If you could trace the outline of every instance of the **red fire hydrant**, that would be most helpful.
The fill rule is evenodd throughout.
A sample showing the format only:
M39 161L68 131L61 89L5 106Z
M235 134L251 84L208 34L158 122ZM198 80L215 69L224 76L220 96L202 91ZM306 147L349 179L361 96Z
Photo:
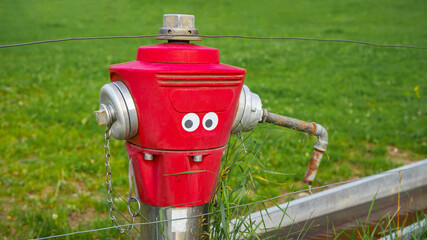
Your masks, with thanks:
M152 225L143 225L141 234L147 239L179 239L183 236L187 239L201 239L207 226L206 217L201 215L207 212L208 204L213 198L219 174L221 159L225 151L230 132L237 133L251 130L260 122L268 122L303 131L319 136L310 166L306 182L310 184L327 144L327 133L319 124L305 122L269 113L262 107L260 98L243 85L246 70L220 63L219 50L192 44L188 41L201 40L194 26L194 15L165 15L158 39L168 40L168 43L139 47L136 61L113 65L109 69L112 83L103 86L100 95L100 110L95 112L99 124L109 127L107 135L111 134L115 138L125 140L136 185L137 200L141 202L141 213L147 221L172 220ZM320 132L326 136L321 139Z

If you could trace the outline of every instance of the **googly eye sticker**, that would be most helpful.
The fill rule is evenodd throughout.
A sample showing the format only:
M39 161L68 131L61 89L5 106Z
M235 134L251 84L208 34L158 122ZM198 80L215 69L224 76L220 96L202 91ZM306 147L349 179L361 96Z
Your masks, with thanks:
M198 127L200 123L200 120L197 114L193 113L189 113L185 115L182 120L182 126L184 130L188 132L192 132L196 130Z
M217 114L213 112L208 112L203 118L203 127L208 131L214 130L218 124L218 118Z

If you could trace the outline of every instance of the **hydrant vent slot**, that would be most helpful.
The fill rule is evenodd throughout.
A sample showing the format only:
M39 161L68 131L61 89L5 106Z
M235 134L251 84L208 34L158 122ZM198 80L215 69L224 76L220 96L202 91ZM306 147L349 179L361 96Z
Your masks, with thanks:
M159 74L155 74L157 78L163 80L190 80L188 81L197 80L240 80L245 76L242 74L219 74L199 73L194 74L176 73L163 73Z
M216 74L202 73L192 74L162 73L156 75L159 83L163 86L193 86L197 87L198 86L202 87L217 86L233 86L240 85L244 78L244 74Z

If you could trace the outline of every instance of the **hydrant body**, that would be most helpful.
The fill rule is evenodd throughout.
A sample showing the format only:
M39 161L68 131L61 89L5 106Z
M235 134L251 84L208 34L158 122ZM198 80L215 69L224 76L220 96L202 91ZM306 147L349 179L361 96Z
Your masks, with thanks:
M163 27L159 31L158 39L168 40L169 43L139 47L136 61L113 65L109 67L111 83L103 85L100 94L100 109L94 112L99 125L107 125L105 137L107 145L109 136L126 141L126 147L130 158L129 181L135 180L137 198L132 197L132 183L130 187L128 207L133 219L136 215L130 208L130 201L138 201L138 210L145 223L141 227L141 239L201 239L207 236L209 222L206 218L208 203L212 200L220 173L221 158L225 152L229 135L250 131L260 122L266 122L314 135L318 138L303 181L311 186L328 143L328 134L324 127L316 123L310 123L269 112L262 108L261 98L243 85L246 70L220 63L219 53L217 49L190 44L189 41L200 40L198 30L194 28L194 15L166 14L163 20ZM107 176L108 196L112 196L111 175L107 168ZM112 199L107 199L113 212ZM110 154L106 151L107 161ZM114 217L109 217L117 224Z
M239 68L220 64L219 51L215 49L186 43L168 43L149 46L139 47L136 61L109 66L111 82L121 81L128 89L134 102L137 114L138 128L135 136L127 140L126 147L133 164L135 179L140 200L144 203L152 206L163 207L170 206L189 207L202 205L208 203L212 199L219 174L220 162L228 140L238 105L239 96L242 88L246 70Z

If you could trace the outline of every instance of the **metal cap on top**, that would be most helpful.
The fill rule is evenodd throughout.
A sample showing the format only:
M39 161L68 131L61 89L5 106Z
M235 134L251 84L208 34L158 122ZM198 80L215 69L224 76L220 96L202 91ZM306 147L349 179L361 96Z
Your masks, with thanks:
M198 35L198 29L195 28L195 19L194 15L176 14L164 14L163 19L163 27L159 29L159 35L162 35L155 38L161 40L184 41L199 41L202 39Z

